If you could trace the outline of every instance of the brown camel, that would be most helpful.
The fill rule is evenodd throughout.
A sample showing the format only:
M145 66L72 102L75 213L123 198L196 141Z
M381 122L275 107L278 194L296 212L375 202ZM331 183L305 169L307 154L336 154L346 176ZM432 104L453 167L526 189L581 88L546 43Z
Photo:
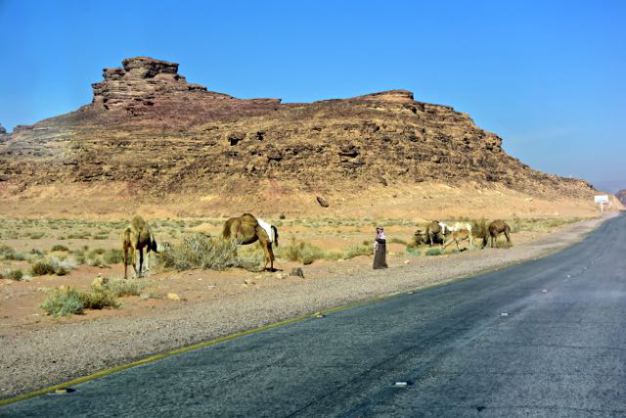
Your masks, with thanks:
M141 277L143 272L144 247L146 251L147 258L146 263L146 271L149 270L150 251L157 252L157 244L148 224L139 216L135 216L132 220L130 225L124 230L123 237L123 244L124 278L127 279L127 272L129 263L132 262L136 277ZM139 270L137 270L137 252L139 252Z
M511 243L510 234L510 226L502 220L495 220L488 225L487 232L483 239L483 243L482 248L486 247L490 238L491 242L491 248L497 247L497 239L500 234L504 233L505 236L508 243Z
M472 235L470 230L466 229L458 229L460 230L455 230L451 232L450 239L443 245L443 249L444 249L453 243L455 243L459 252L460 250L459 243L463 241L468 240L470 248L472 245Z
M274 242L278 247L278 232L275 226L269 224L270 234L262 225L269 226L265 222L257 220L252 214L246 213L241 216L228 219L225 224L222 235L224 239L234 239L239 245L247 245L258 241L264 252L264 271L270 263L270 271L275 271L273 265L275 258L272 247Z

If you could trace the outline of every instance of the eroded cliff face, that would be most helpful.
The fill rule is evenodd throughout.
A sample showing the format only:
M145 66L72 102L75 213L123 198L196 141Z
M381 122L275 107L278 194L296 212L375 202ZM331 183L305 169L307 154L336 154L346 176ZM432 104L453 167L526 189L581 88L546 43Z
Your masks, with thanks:
M188 83L178 72L178 64L142 57L124 60L122 68L104 69L104 81L93 84L93 102L75 112L16 129L9 141L0 145L0 175L24 189L30 186L67 183L98 184L125 182L146 193L165 194L190 192L221 193L229 196L254 194L260 181L270 181L284 189L300 192L358 194L370 186L390 187L428 182L453 185L471 183L483 188L498 185L532 195L588 196L594 189L582 180L561 178L536 171L503 152L501 138L476 126L469 116L450 107L415 101L412 93L405 90L386 91L347 99L321 101L308 104L281 104L279 99L238 99L225 94L207 91L206 87Z

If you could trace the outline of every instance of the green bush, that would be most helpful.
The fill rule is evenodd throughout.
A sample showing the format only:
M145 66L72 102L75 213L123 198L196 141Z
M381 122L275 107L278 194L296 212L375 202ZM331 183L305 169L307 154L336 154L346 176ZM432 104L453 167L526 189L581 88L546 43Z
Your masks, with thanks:
M29 237L34 240L40 239L46 235L43 233L38 232L36 233L31 233Z
M4 245L0 245L0 258L2 258L8 260L12 259L15 253L15 251L12 247L2 244Z
M123 261L123 251L119 249L108 249L103 255L103 259L105 263L110 264L115 264L122 263Z
M56 317L82 313L84 309L84 304L79 291L72 288L62 288L54 289L50 291L45 299L40 306L47 314Z
M22 270L18 269L12 270L9 269L2 272L0 272L0 279L3 279L2 278L11 280L18 281L22 280L23 276L23 274Z
M412 256L418 256L421 254L419 250L417 247L409 245L407 245L406 249L406 253Z
M86 259L85 252L82 250L77 250L73 252L73 257L77 264L81 265L86 263Z
M443 252L441 248L429 248L425 253L426 256L438 256L442 254Z
M65 246L60 244L56 244L51 248L51 252L69 252L69 248Z

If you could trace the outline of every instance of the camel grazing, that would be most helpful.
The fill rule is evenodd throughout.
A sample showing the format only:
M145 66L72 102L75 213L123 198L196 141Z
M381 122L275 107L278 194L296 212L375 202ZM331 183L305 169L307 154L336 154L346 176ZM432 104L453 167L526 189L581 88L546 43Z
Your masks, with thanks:
M510 234L510 226L502 220L496 220L489 224L487 229L487 233L483 239L483 243L482 248L486 247L490 238L491 242L491 248L497 247L497 239L500 234L504 233L505 236L508 243L511 243Z
M239 245L247 245L258 241L264 252L264 271L270 263L270 271L275 271L273 265L275 258L272 247L274 242L278 247L278 231L276 227L260 219L255 218L252 214L246 213L241 216L228 219L225 224L222 235L224 239L234 239Z
M457 229L455 230L451 230L450 239L443 245L443 249L444 249L453 243L455 243L459 252L460 250L459 243L465 240L469 240L470 249L472 245L472 235L471 230L467 229Z
M430 246L432 246L436 243L444 244L445 240L445 236L449 230L446 224L438 221L433 221L427 225L426 230L426 236Z
M132 220L130 225L123 231L123 244L124 278L127 279L127 274L128 266L131 261L136 277L141 277L143 272L144 247L146 251L147 258L146 263L146 271L149 270L150 251L157 252L157 244L149 226L141 216L135 216ZM137 252L139 252L139 270L137 270Z

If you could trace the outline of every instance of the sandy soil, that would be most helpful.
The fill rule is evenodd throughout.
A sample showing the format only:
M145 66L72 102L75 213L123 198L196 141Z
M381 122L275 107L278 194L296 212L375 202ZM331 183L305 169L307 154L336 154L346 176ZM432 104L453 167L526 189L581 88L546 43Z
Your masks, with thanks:
M27 282L0 281L0 397L4 398L64 381L156 353L357 301L423 288L542 256L572 244L601 223L602 219L593 219L561 227L557 232L516 234L514 248L470 251L435 257L396 255L390 257L390 268L385 271L372 271L370 258L360 257L346 262L317 262L304 268L306 279L288 276L283 272L258 274L236 270L226 272L196 271L156 274L144 280L146 289L152 292L177 292L182 301L134 297L122 298L122 308L115 310L89 311L84 315L58 319L45 317L36 307L43 297L40 288L68 284L86 287L99 270L93 267L85 267L70 278L40 277ZM291 269L290 265L281 265L285 272Z

